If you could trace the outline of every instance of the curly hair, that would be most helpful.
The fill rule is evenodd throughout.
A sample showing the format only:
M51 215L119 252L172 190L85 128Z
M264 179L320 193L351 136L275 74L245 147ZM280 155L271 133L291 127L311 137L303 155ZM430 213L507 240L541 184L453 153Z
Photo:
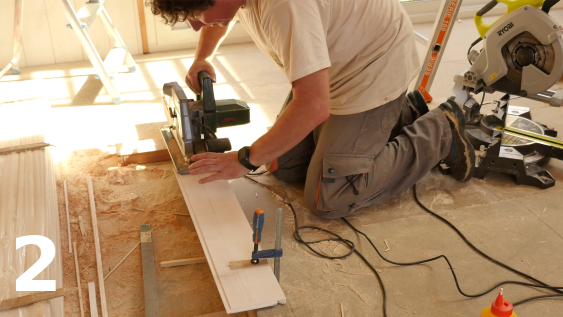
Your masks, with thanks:
M213 6L215 4L215 0L146 0L145 4L151 7L151 12L155 15L159 15L164 19L165 24L172 25L176 24L178 22L183 22L190 18L194 17Z

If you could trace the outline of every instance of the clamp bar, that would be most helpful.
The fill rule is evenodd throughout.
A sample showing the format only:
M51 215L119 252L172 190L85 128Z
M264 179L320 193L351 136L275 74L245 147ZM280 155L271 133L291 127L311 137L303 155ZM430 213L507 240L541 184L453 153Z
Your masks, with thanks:
M275 249L277 250L281 250L281 235L283 216L283 210L282 208L278 208L276 214L276 232ZM280 270L281 258L279 257L275 257L274 260L274 274L279 284L280 280Z

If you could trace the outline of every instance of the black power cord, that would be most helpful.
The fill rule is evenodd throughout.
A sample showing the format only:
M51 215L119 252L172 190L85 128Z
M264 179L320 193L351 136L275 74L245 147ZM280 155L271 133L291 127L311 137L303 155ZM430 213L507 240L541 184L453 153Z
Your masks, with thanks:
M212 138L216 139L217 137L213 131L209 126L205 125L202 124L202 123L195 119L193 119L190 121L201 129L201 133L205 133L202 131L206 130L211 137Z
M299 226L296 212L288 198L284 202L291 210L293 215L295 228L293 235L294 239L305 246L312 252L320 257L333 260L346 258L354 253L358 255L363 261L374 273L378 281L383 293L383 298L384 304L383 306L384 316L387 316L386 309L386 290L380 275L373 265L355 248L355 244L351 241L342 237L337 234L323 228L312 226ZM330 256L320 253L311 246L326 241L339 241L345 244L350 250L346 254L339 256ZM300 234L300 230L310 230L321 231L335 238L331 238L313 241L307 241L302 238ZM246 178L253 182L262 186L267 187L261 183L252 178L247 175Z
M489 256L480 250L469 241L454 225L444 218L430 210L419 201L415 184L413 187L413 193L416 203L424 210L446 224L457 233L468 246L486 259L520 276L538 284L533 284L516 281L505 281L497 284L485 291L477 294L468 294L461 290L458 279L448 258L444 255L440 255L432 258L414 262L395 262L384 257L368 236L364 233L352 225L349 221L342 217L341 220L357 233L363 236L382 259L389 263L400 266L409 266L421 264L437 260L443 258L448 265L459 293L466 297L475 298L483 296L498 288L500 286L510 284L542 289L547 289L559 293L532 297L514 303L513 306L517 306L534 300L563 297L563 287L554 287L547 284L513 268ZM374 273L379 282L383 297L383 315L387 317L387 296L385 287L380 275L373 265L355 248L355 244L351 241L340 236L326 229L314 226L299 226L296 212L288 198L284 201L290 208L293 215L295 227L293 234L295 240L304 245L313 253L323 258L332 259L340 259L348 257L353 253L359 256L362 260ZM327 241L338 241L343 243L351 250L347 253L340 256L328 256L315 250L312 245ZM314 230L323 232L334 237L326 239L311 241L307 241L302 238L300 234L300 230ZM257 184L264 186L265 185L246 175L246 178Z

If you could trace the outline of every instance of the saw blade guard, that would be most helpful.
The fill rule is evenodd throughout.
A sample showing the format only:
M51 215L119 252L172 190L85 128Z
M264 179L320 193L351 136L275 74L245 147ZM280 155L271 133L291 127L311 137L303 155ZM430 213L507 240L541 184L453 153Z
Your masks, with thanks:
M517 9L497 20L484 36L483 49L472 66L470 71L476 75L476 81L481 81L485 85L495 90L524 96L542 92L552 87L563 75L563 42L561 38L562 32L558 23L542 10L528 5ZM522 73L520 78L513 76L516 71Z

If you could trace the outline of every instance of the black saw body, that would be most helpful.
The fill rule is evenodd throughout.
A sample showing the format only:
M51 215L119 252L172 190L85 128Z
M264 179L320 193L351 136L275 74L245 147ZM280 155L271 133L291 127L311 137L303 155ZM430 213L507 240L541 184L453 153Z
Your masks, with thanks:
M184 91L177 82L166 83L163 87L163 106L169 124L160 129L174 164L179 174L189 174L188 166L193 155L208 152L220 153L231 150L231 144L229 138L218 138L215 134L218 128L230 127L250 123L250 109L244 101L231 99L227 100L215 100L212 81L207 72L200 72L199 77L202 93L198 96L198 100L188 99Z

